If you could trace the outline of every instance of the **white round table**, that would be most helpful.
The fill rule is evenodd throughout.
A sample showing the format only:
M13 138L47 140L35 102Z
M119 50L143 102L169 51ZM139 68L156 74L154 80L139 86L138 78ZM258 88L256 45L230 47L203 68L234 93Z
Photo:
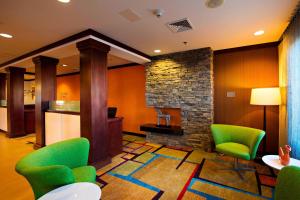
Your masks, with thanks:
M275 169L280 170L284 167L286 167L280 163L279 156L277 155L267 155L262 157L263 162L269 166ZM296 166L300 167L300 160L295 159L291 158L290 161L289 166Z
M99 200L101 196L101 190L99 186L95 184L86 182L78 182L80 183L76 183L63 186L58 188L51 191L39 198L39 200L90 200Z

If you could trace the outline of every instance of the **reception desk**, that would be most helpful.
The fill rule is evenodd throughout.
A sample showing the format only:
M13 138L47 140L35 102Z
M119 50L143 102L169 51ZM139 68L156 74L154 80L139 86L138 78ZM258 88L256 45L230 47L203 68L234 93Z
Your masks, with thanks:
M7 132L7 108L3 106L3 108L1 105L0 110L0 130Z
M46 111L45 114L45 141L46 145L48 145L60 141L68 139L80 137L80 112L58 111ZM108 126L110 138L110 156L114 156L122 152L122 122L123 118L116 117L118 118L108 118Z
M24 105L24 129L26 130L24 130L26 134L36 133L35 132L35 105L31 104L26 104L28 105Z
M35 110L34 105L24 105L24 128L25 134L35 133ZM0 106L0 130L7 132L7 107L5 106Z

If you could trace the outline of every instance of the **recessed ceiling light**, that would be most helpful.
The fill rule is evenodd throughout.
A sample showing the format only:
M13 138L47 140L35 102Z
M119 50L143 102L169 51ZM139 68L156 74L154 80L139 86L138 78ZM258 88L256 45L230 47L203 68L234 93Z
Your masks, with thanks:
M9 34L4 33L0 33L0 37L1 36L5 38L12 38L13 36Z
M256 31L254 34L255 36L259 36L264 34L264 30L258 30L260 31Z
M64 67L68 66L69 65L63 64L61 65Z
M60 2L65 3L69 3L71 1L69 0L57 0Z
M157 49L153 51L156 53L160 53L162 51L158 49Z

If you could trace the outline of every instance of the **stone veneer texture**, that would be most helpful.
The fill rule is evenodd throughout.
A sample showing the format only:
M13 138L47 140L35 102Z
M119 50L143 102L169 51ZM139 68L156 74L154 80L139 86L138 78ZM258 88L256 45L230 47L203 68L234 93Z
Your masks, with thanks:
M213 122L213 53L211 47L175 53L153 57L152 61L146 64L146 100L147 106L153 107L176 108L181 108L181 126L184 130L184 136L175 136L152 133L147 133L147 140L151 142L162 143L167 145L184 146L190 146L201 149L207 150L211 149L212 138L210 130L210 126Z

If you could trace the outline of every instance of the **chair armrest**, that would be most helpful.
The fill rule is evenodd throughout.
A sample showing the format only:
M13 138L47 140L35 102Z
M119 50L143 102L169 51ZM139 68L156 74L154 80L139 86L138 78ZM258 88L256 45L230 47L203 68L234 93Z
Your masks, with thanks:
M249 141L250 158L251 159L255 159L258 148L262 140L265 135L265 132L261 130L255 134L254 133Z
M61 186L73 183L75 182L75 179L72 171L69 167L62 165L53 165L51 166L46 166L32 167L25 169L23 169L21 174L23 174L28 180L32 186L33 189L35 194L35 197L38 198L48 192Z

